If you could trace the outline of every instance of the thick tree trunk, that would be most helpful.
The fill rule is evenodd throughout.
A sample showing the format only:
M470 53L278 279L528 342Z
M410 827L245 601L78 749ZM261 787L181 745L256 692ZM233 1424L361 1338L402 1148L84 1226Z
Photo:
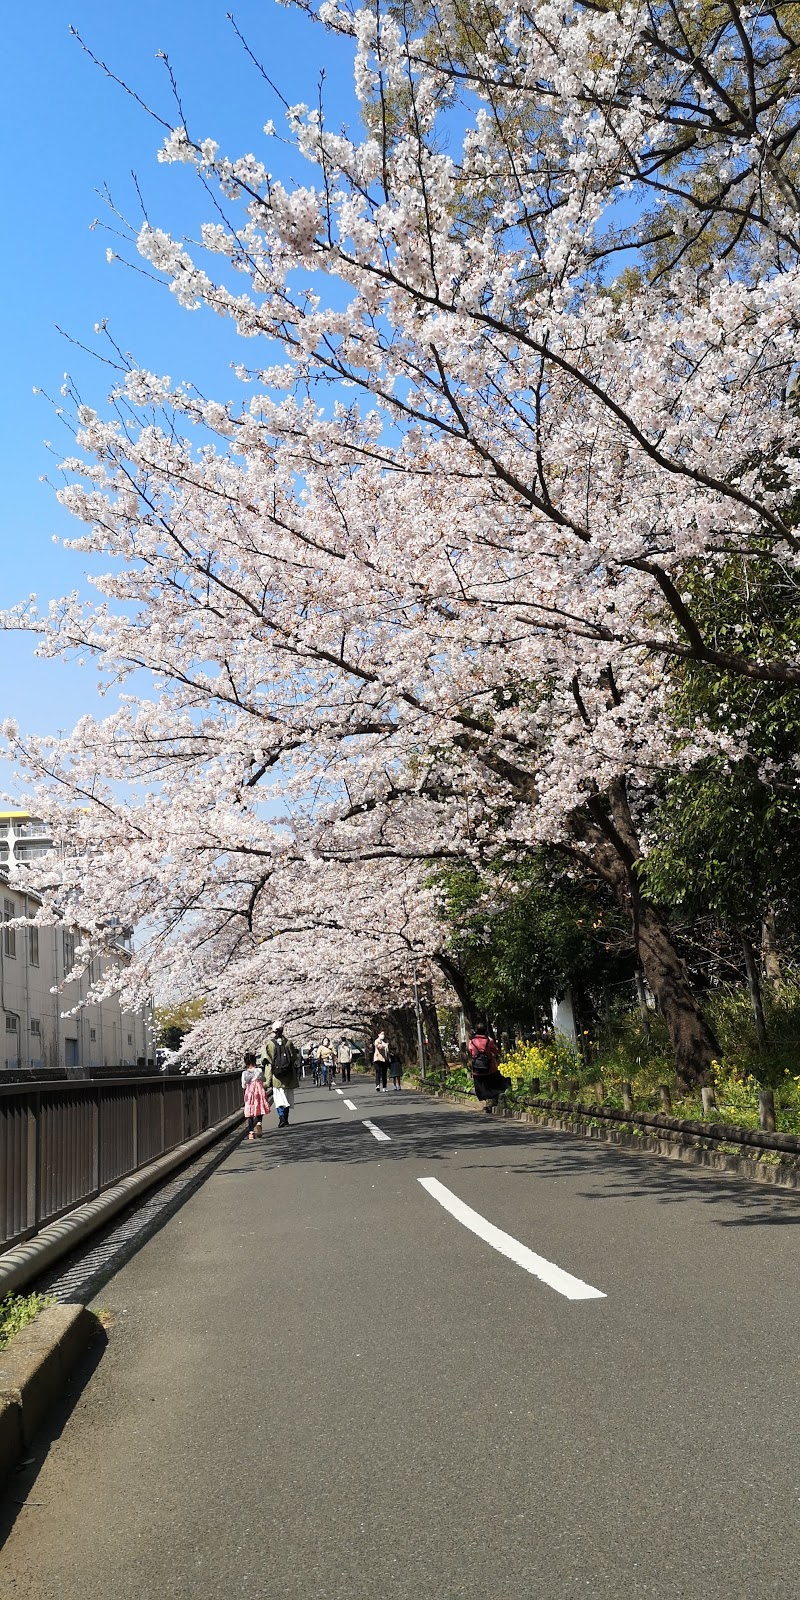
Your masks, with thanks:
M712 1062L719 1057L720 1051L714 1035L702 1013L684 965L675 947L664 918L650 903L636 896L634 927L638 953L645 976L667 1026L673 1051L677 1076L687 1084L709 1083L713 1076Z
M768 1048L768 1038L762 998L760 978L754 948L747 934L741 934L741 940L744 957L748 987L755 1024L758 1047L761 1052Z
M589 858L596 871L612 886L619 903L630 918L635 949L645 977L668 1029L677 1075L685 1084L703 1084L713 1080L712 1062L721 1054L715 1036L705 1019L685 967L675 947L664 916L642 895L638 867L640 856L639 843L628 804L624 780L612 784L606 797L596 796L587 803L587 814L576 814L573 820L574 833L589 850Z
M442 1070L446 1064L440 1033L437 1013L430 984L426 984L420 991L420 1004L424 1035L427 1046L427 1064L435 1070Z
M468 1030L471 1034L478 1026L481 1019L478 1007L471 990L468 978L454 958L445 954L438 954L432 958L455 992L462 1010Z

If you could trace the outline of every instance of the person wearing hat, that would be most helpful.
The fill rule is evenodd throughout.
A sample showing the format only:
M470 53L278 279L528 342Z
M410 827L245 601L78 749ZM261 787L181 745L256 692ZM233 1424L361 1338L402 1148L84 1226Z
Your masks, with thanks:
M262 1052L262 1066L264 1070L265 1089L276 1109L280 1128L288 1128L290 1112L294 1104L294 1092L300 1084L299 1055L297 1047L284 1036L284 1024L276 1020Z

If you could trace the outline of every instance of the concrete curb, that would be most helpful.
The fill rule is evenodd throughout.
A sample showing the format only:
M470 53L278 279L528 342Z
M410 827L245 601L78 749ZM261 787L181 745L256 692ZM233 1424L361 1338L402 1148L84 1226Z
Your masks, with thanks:
M0 1484L5 1483L47 1412L60 1395L72 1370L100 1329L98 1319L81 1305L59 1305L44 1308L33 1321L20 1331L0 1354Z
M60 1257L72 1250L81 1240L101 1226L138 1196L221 1137L238 1123L244 1128L242 1113L240 1109L221 1122L105 1191L95 1199L77 1208L43 1229L32 1238L0 1255L0 1299L24 1286Z
M641 1132L635 1124L621 1125L594 1124L578 1117L558 1116L539 1110L521 1112L505 1109L500 1112L502 1119L535 1125L574 1136L612 1144L644 1154L654 1154L663 1158L742 1178L747 1181L800 1193L800 1160L790 1157L767 1161L754 1146L739 1146L737 1151L723 1152L715 1145L706 1144L700 1135L675 1132L658 1136ZM442 1093L417 1084L418 1091L445 1102L475 1111L481 1109L470 1096Z

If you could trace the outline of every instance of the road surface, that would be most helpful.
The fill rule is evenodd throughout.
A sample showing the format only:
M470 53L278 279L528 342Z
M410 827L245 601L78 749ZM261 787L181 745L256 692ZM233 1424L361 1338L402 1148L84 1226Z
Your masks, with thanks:
M800 1588L798 1405L798 1199L408 1095L380 1094L362 1077L341 1094L303 1085L290 1129L240 1146L102 1291L97 1302L111 1318L108 1345L44 1448L9 1490L0 1573L3 1600L311 1600L578 1600L763 1600L794 1600Z

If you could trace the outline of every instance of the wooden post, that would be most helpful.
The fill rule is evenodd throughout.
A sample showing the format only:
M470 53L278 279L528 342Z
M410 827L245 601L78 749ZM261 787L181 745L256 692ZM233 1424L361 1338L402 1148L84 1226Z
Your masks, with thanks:
M541 1082L539 1077L533 1077L531 1080L531 1090L534 1095L540 1095L541 1091Z
M709 1115L711 1111L716 1109L716 1103L715 1092L713 1086L703 1085L701 1089L702 1104L704 1117Z
M633 1111L633 1096L632 1087L629 1082L622 1082L621 1088L623 1103L623 1109L627 1112Z
M593 1083L593 1090L595 1102L599 1104L603 1102L604 1098L604 1084L601 1078Z
M660 1084L658 1088L660 1103L662 1112L669 1114L672 1110L672 1101L670 1088L666 1085Z
M776 1121L773 1090L766 1089L759 1092L758 1098L759 1102L759 1121L761 1129L765 1131L776 1131Z
M580 1086L579 1081L574 1079L569 1081L568 1092L568 1096L571 1102L577 1101L580 1093Z

